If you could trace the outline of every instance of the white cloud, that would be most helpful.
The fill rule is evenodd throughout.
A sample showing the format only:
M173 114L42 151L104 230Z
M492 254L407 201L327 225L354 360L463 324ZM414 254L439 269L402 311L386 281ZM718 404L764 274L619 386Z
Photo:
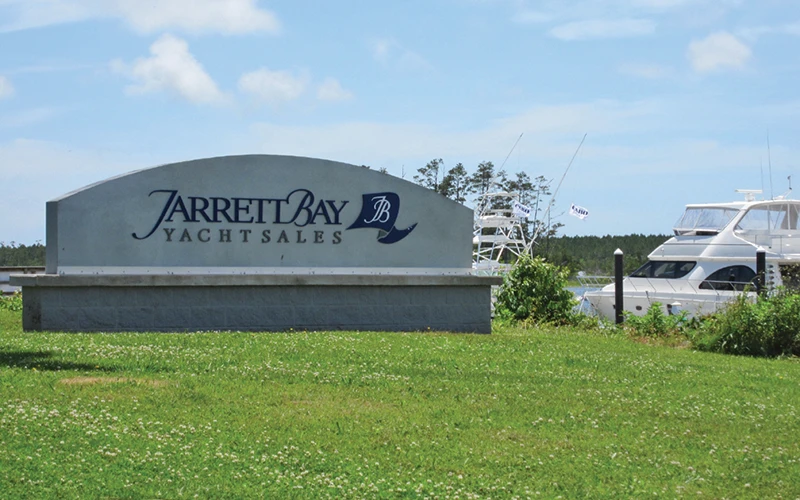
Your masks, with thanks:
M640 19L626 18L624 19L595 19L571 22L554 27L549 31L553 37L563 40L570 41L609 38L624 38L648 35L655 32L656 25L654 21L647 19Z
M763 36L768 35L779 35L800 36L800 22L779 25L758 26L740 29L735 33L740 37L750 42L754 42Z
M0 115L0 128L19 128L37 124L51 119L62 111L61 109L45 107L40 107L22 110L7 114Z
M248 150L280 154L332 158L351 163L392 166L393 161L415 159L424 162L433 156L456 158L460 161L483 160L497 158L499 144L505 144L524 130L526 139L526 150L534 151L539 159L567 161L585 132L596 139L606 135L639 132L651 126L656 127L663 112L658 104L650 102L621 103L612 101L535 107L513 116L489 122L479 129L457 131L420 123L350 122L316 126L290 126L264 122L253 125L254 142Z
M126 92L130 94L143 94L164 91L172 92L193 103L217 104L225 102L227 99L201 65L189 51L187 43L181 39L168 34L162 36L150 46L151 57L138 59L129 65L117 60L111 63L112 70L124 74L136 82L126 87Z
M379 62L384 64L388 62L389 58L389 54L396 42L389 39L378 39L372 41L371 46L373 56L375 60Z
M353 94L343 88L338 80L328 77L317 87L317 98L322 101L341 101L348 100L353 98Z
M260 32L277 33L281 28L276 16L271 12L257 7L256 0L159 0L155 9L152 3L139 0L117 0L119 14L136 30L145 33L151 33L171 29L178 29L193 33L214 32L233 34Z
M404 47L394 39L386 38L372 40L370 46L374 59L386 67L396 70L406 72L425 72L433 70L433 65L419 54Z
M26 66L22 66L7 70L6 73L12 75L60 72L66 72L82 70L92 70L101 69L96 66L89 64L79 64L54 62L56 63L51 63L35 64Z
M9 14L0 26L0 32L16 31L52 25L82 21L94 17L106 17L112 12L104 2L95 0L5 0L0 5L4 5L5 11Z
M553 19L553 15L545 12L525 9L516 12L512 17L512 21L519 24L539 24L548 22Z
M0 219L0 233L7 242L13 240L27 244L44 239L45 202L81 187L135 168L130 158L136 155L122 155L111 160L105 153L84 150L46 141L26 139L17 139L0 144L0 156L3 160L3 181L14 189L8 189L0 199L0 213L5 214Z
M621 73L641 78L650 79L662 79L671 76L673 72L672 68L666 66L655 64L644 64L629 63L620 65L618 69Z
M262 68L255 71L243 74L239 79L238 86L241 91L250 94L259 101L267 104L274 105L294 100L300 97L306 90L309 78L306 74L296 74L289 71L281 70L274 71L266 68Z
M504 0L512 6L511 22L523 25L538 25L551 23L557 27L554 36L564 35L573 39L578 39L572 32L589 32L587 38L609 38L611 33L621 33L617 36L635 36L652 33L656 23L660 24L698 26L714 25L724 21L729 11L742 6L743 0L534 0Z
M279 33L280 23L273 12L258 7L256 0L161 0L154 2L138 0L4 0L0 2L10 13L10 21L0 25L0 32L15 31L52 25L104 18L119 18L140 33L151 33L167 30L174 30L195 33L214 32L228 34L238 34L256 32Z
M103 155L48 141L21 138L0 143L0 154L4 159L4 174L8 174L10 179L30 179L30 188L35 189L39 186L45 186L43 196L54 197L99 180L98 175L108 177L124 171L106 163ZM74 176L76 180L68 180Z
M643 8L659 10L666 9L670 9L684 6L685 5L693 3L698 3L697 0L632 0L631 4L636 7L643 7Z
M7 98L9 98L15 94L15 90L9 79L1 75L0 76L0 100Z
M729 33L723 31L712 34L701 40L692 41L689 45L687 55L694 70L698 72L708 72L726 69L742 69L752 55L751 49Z

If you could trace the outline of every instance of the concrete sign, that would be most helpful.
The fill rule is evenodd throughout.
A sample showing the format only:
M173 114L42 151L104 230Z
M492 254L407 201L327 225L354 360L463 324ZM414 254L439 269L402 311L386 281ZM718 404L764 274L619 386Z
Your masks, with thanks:
M471 266L472 211L438 194L404 180L364 168L331 161L299 157L264 155L248 155L205 159L176 163L134 172L86 187L47 203L47 274L203 273L226 272L252 273L330 268L382 269L384 273L405 269L468 270Z
M11 284L23 288L23 328L27 331L64 331L329 330L333 329L403 331L433 330L489 333L491 329L491 286L500 284L500 278L471 275L472 211L434 192L398 178L356 166L310 158L254 155L195 160L141 170L92 185L47 203L47 265L45 274L10 276Z

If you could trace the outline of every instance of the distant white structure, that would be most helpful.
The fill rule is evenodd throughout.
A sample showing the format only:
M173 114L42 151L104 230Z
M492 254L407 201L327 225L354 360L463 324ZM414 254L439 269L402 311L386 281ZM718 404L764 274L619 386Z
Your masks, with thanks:
M478 197L475 212L475 219L473 237L473 269L476 274L483 275L497 275L508 271L516 260L522 255L530 252L532 241L526 240L523 224L529 217L531 213L531 209L519 202L519 194L501 191L482 194Z

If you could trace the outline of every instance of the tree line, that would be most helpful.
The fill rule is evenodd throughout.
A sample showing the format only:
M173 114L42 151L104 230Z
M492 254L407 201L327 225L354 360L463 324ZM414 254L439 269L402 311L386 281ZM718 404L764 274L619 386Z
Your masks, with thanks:
M561 266L568 267L573 274L582 271L588 275L613 275L614 269L614 251L619 248L623 251L623 270L626 275L631 273L646 262L649 254L668 239L670 235L655 235L632 234L621 236L563 236L540 239L534 247L534 254L543 256L550 262Z
M0 267L13 266L35 266L43 267L45 264L45 246L38 242L32 245L27 246L23 244L19 244L12 242L8 245L0 241Z
M552 221L546 206L546 197L552 195L550 188L551 181L543 176L532 178L523 171L511 174L502 169L498 170L491 161L481 161L471 174L461 162L447 170L441 157L430 160L424 167L419 168L413 178L414 182L421 186L432 190L454 201L465 204L470 196L476 198L476 208L480 210L511 210L511 197L501 197L489 198L481 195L498 192L513 193L518 202L531 209L531 216L522 225L526 238L530 239L536 236L555 236L558 230L563 224Z
M652 235L634 234L622 236L587 236L573 237L556 235L563 224L552 220L546 207L554 203L554 199L545 200L551 193L551 181L542 176L532 178L523 171L509 176L504 170L497 170L491 161L480 162L471 175L461 162L445 171L444 161L440 158L431 160L412 177L416 183L460 203L466 203L468 195L475 196L477 208L481 208L481 194L499 191L517 194L519 202L531 208L531 220L523 223L526 239L537 238L532 250L533 255L544 257L550 262L570 269L573 274L583 270L586 274L605 275L613 274L613 253L618 247L625 252L624 269L626 274L632 272L647 261L647 255L670 237L665 235ZM495 209L510 209L510 198L491 200L495 205L482 208Z
M645 262L649 253L670 237L666 235L654 235L632 234L623 236L552 236L539 239L533 249L534 255L542 256L552 263L569 268L572 273L583 271L587 274L613 275L613 253L618 247L625 252L624 265L626 274L630 273ZM0 267L9 266L45 266L45 246L39 242L29 246L12 243L8 245L0 242Z

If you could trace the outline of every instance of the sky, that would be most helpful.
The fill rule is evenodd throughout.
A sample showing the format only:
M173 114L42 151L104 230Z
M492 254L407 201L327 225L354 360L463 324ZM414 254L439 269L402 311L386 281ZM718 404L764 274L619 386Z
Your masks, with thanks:
M740 200L735 189L763 189L766 198L783 194L798 171L800 127L800 2L793 0L411 0L388 2L369 0L0 0L0 242L44 243L45 202L86 185L132 170L184 160L235 154L283 154L323 158L382 169L408 180L430 160L441 157L447 169L460 162L472 173L480 161L491 161L505 170L550 178L554 191L566 172L551 210L564 235L668 234L686 204ZM567 215L572 202L590 211L585 221Z

